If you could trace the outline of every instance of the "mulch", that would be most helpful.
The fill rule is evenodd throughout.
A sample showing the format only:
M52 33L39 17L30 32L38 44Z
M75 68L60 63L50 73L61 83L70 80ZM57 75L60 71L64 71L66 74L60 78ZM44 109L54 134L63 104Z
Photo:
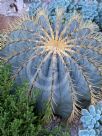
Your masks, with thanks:
M7 28L9 28L9 24L14 21L17 17L13 16L5 16L0 14L0 32L1 32L5 30L6 32Z

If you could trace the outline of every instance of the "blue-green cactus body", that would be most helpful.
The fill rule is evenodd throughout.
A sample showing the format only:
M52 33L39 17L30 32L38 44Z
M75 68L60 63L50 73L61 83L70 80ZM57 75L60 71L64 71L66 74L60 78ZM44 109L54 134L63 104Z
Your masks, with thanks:
M12 64L13 74L13 79L17 79L17 82L22 82L23 79L29 80L30 87L29 90L29 94L35 93L31 90L35 87L42 89L39 99L39 107L42 108L47 101L51 103L52 109L54 113L64 118L75 115L77 116L78 111L77 108L81 105L85 106L90 103L92 97L95 101L97 94L100 94L100 89L102 85L101 69L100 66L102 63L102 44L98 36L98 27L90 22L84 22L80 16L78 15L73 16L70 20L66 21L65 24L62 23L64 11L60 10L56 13L56 21L55 19L51 25L51 23L48 16L46 11L42 10L38 10L37 17L33 20L30 18L25 18L20 21L19 25L15 25L17 28L12 29L8 35L8 41L6 46L0 53L1 56L5 58L8 62ZM94 37L95 33L96 35L94 39Z

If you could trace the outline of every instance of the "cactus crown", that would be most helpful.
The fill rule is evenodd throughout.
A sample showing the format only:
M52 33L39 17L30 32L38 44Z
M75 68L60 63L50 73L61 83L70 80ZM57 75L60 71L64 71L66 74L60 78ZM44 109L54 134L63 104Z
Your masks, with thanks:
M101 93L100 89L102 85L101 69L102 59L102 33L98 32L98 28L96 24L94 24L90 21L84 22L79 14L74 13L70 20L66 20L63 24L64 13L64 9L56 9L56 17L54 21L51 21L47 11L43 9L38 9L36 17L27 17L22 18L10 27L10 31L8 37L7 45L2 52L3 56L6 57L7 62L11 62L15 67L13 70L14 72L13 77L14 79L19 76L28 78L30 82L29 94L32 94L32 88L36 86L44 91L44 99L48 99L48 102L50 102L54 113L58 114L65 118L70 116L71 121L75 117L77 117L79 113L78 108L80 104L83 100L90 101L90 98L92 103L96 102L101 97L100 93Z

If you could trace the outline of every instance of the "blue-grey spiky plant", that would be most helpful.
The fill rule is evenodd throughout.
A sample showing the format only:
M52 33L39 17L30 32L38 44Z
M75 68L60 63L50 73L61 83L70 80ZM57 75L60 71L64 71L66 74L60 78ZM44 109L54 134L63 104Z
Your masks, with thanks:
M37 9L43 5L42 1L40 0L36 0L32 2L31 3L29 6L29 14L30 16L34 16L36 13Z
M23 78L24 79L28 79L30 84L29 95L35 94L32 90L35 86L36 87L41 89L41 96L39 100L39 108L42 108L46 102L51 106L53 113L57 114L63 118L68 118L71 120L79 115L79 111L78 109L89 104L90 102L93 103L102 98L101 96L102 78L101 74L102 70L102 33L98 32L98 26L90 21L84 22L80 15L76 13L67 21L67 20L63 24L64 13L64 9L56 9L56 19L51 24L49 15L47 11L43 9L39 9L35 18L26 16L18 21L11 25L8 35L7 44L0 54L5 60L7 62L11 63L13 67L13 79L16 79L17 82L21 82Z
M89 110L84 109L82 110L82 114L81 121L83 125L83 129L81 130L79 130L79 136L102 136L102 102L100 102L95 106L93 105L89 106Z
M55 9L58 8L62 8L67 9L69 6L72 10L72 7L74 7L71 0L48 0L49 2L48 4L47 0L43 1L42 0L36 1L36 0L32 2L29 6L29 15L31 16L35 16L36 14L36 12L39 7L43 7L48 9L49 14L52 14L50 15L55 16Z
M96 18L97 16L98 18L98 4L97 0L78 0L80 1L76 4L79 6L76 6L81 8L81 12L83 15L84 19L88 19L92 20Z
M66 13L66 19L67 19L72 15L73 11L78 10L76 11L80 12L85 20L90 20L95 21L102 29L102 2L98 2L97 0L72 0L74 1L70 0L49 0L51 2L47 3L46 1L48 0L43 1L39 0L40 1L36 1L36 0L32 2L29 7L29 15L32 16L36 14L36 10L40 7L47 7L48 10L53 18L55 17L55 9L58 7L62 7L66 9L65 15Z
M95 21L102 29L102 2L101 1L93 0L79 0L75 6L75 9L80 11L80 13L84 16L82 17L86 20L90 19L89 20Z

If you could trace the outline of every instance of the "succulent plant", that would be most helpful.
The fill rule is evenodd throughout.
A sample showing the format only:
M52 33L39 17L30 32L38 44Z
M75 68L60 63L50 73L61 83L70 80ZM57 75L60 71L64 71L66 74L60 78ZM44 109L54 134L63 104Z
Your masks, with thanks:
M102 136L102 102L100 102L95 106L93 105L89 106L89 110L83 109L82 112L81 123L82 121L83 129L81 130L79 130L79 136Z
M56 19L51 24L49 15L47 11L43 9L38 9L36 18L26 17L22 18L10 27L7 40L7 44L4 49L0 52L0 56L5 59L6 63L11 63L13 67L12 68L13 74L12 78L15 79L19 84L24 79L29 80L30 88L29 86L28 94L32 96L34 93L32 90L32 88L36 87L42 90L39 99L38 105L39 109L43 108L46 102L51 106L53 113L57 114L63 118L71 120L79 115L79 108L87 106L90 102L94 103L101 98L102 76L101 77L102 67L101 69L102 62L102 33L98 32L98 26L90 21L85 22L80 15L76 13L67 21L67 20L63 24L64 13L64 9L56 9Z
M98 2L95 0L82 0L77 4L80 5L81 11L81 12L83 15L84 19L89 19L91 20L96 19L94 18L98 16Z
M100 27L101 29L102 27L102 2L101 2L97 0L81 0L77 2L74 9L79 10L81 14L82 14L84 19L86 20L89 19L97 23Z
M62 8L67 9L69 6L71 10L73 6L74 7L71 0L48 0L50 2L47 2L47 0L44 1L38 0L40 1L36 1L36 0L32 2L29 6L29 15L31 16L35 16L36 14L37 9L41 7L46 8L51 16L54 18L56 15L55 16L56 13L55 12L56 8ZM66 18L68 18L70 14L67 13L66 16Z
M102 28L102 1L101 1L98 6L98 14L99 16L95 19L98 24L99 24L100 28Z
M32 2L29 7L29 15L32 16L36 14L36 10L40 7L46 7L53 18L55 17L55 10L57 7L61 7L66 9L65 15L66 13L66 19L67 19L71 16L74 11L76 11L80 12L85 20L91 20L95 22L102 28L102 2L98 2L97 0L74 0L76 1L68 0L50 0L50 2L48 3L45 1L40 1L42 0L36 1L36 0Z
M29 14L30 16L34 16L36 13L37 9L43 5L42 1L40 0L36 0L32 2L31 3L29 6Z

